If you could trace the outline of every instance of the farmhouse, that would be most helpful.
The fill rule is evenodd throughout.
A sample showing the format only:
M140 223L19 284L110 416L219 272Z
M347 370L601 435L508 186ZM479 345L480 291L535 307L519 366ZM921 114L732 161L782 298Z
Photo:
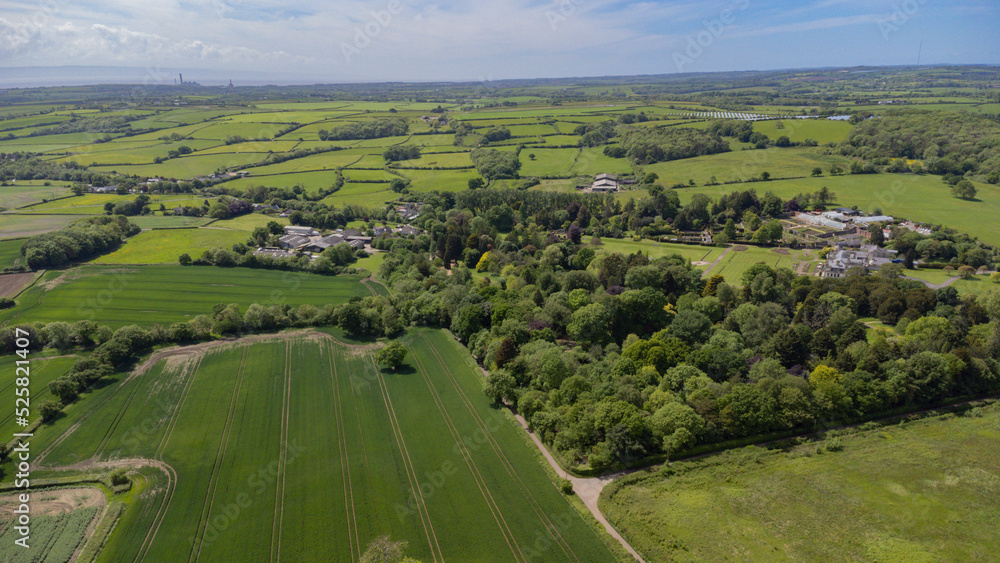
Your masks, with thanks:
M857 267L869 271L875 271L887 264L894 263L896 251L884 249L874 245L863 245L856 250L838 244L837 248L827 256L827 262L820 265L818 272L821 278L837 278L844 277L849 269Z

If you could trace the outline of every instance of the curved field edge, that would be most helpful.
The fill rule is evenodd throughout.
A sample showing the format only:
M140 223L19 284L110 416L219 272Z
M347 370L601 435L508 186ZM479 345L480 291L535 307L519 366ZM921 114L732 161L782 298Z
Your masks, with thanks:
M774 559L810 561L848 558L855 560L988 560L998 540L1000 505L992 492L1000 485L1000 408L994 403L957 414L932 414L923 419L887 426L871 423L860 428L827 434L826 442L809 441L783 451L749 447L633 474L609 486L601 497L602 511L643 555L651 560L718 560L733 556L745 560Z
M247 549L263 558L317 556L325 546L353 554L382 532L410 542L412 555L427 561L483 554L510 561L497 547L501 533L468 529L467 521L494 522L468 471L453 471L437 489L435 474L452 467L466 469L455 449L460 441L470 444L467 453L511 531L507 535L521 546L521 560L619 561L596 531L558 491L517 428L491 408L461 348L440 331L417 330L402 338L412 355L408 365L424 364L420 372L383 373L374 366L371 346L348 345L315 331L297 331L228 342L160 350L130 376L104 386L68 408L65 416L42 428L36 437L45 466L83 466L105 459L118 463L166 465L175 473L152 471L150 492L124 512L98 560L157 560L182 547L194 559L216 560L235 549ZM314 493L326 487L344 493L345 473L326 451L336 442L334 424L316 424L329 416L335 388L340 395L344 433L353 490L356 522L344 527L329 520L332 501ZM433 526L442 550L429 551L420 521L407 511L414 488L423 496L425 519ZM386 408L394 409L401 446L408 451L411 481L405 487L400 452L385 423ZM310 547L301 534L315 527L324 540ZM357 537L332 540L331 526ZM446 414L461 440L447 438ZM379 395L366 391L365 383L382 389ZM311 443L313 433L332 437ZM253 483L249 478L263 470L263 479ZM434 393L444 410L434 411ZM497 448L508 458L508 466L498 457ZM386 477L399 470L399 478Z

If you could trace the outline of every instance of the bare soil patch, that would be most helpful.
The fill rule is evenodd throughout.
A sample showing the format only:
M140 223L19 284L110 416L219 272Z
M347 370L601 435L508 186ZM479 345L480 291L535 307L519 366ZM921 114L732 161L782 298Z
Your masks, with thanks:
M772 248L771 251L777 254L786 256L791 254L789 250L785 248Z
M12 297L18 294L23 288L29 284L35 275L34 271L25 273L20 273L0 275L0 297Z
M734 246L733 245L732 250L736 252L743 252L748 250L749 249L747 246L739 245L738 246Z
M105 494L98 488L72 488L38 491L32 492L31 509L33 515L57 516L75 510L96 507L103 507L107 501ZM11 520L15 517L13 511L19 504L16 494L0 496L0 520Z

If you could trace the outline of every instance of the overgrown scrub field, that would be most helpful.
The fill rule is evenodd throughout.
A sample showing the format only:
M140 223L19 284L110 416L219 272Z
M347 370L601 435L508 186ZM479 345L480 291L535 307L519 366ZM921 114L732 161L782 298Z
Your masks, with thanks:
M199 315L211 315L213 306L219 303L238 303L243 310L252 303L269 304L287 303L293 306L308 304L316 306L346 302L350 297L371 295L371 291L354 278L348 277L237 268L228 269L208 266L139 266L119 267L93 265L62 271L49 271L19 297L17 306L0 312L0 323L41 322L92 320L115 328L131 324L146 326L185 321Z
M235 552L244 560L357 561L370 540L382 535L409 542L407 554L424 561L613 561L617 558L554 486L515 425L489 406L470 361L444 332L423 330L402 339L411 354L399 372L384 372L375 367L372 346L347 345L320 333L278 336L251 344L239 341L186 357L173 357L155 363L148 371L101 388L67 410L67 416L40 430L35 439L47 467L57 467L94 456L100 459L137 458L161 460L173 477L160 493L140 499L138 507L123 514L99 560L230 560Z
M1000 539L1000 498L995 493L1000 484L1000 411L996 404L962 415L946 415L898 425L890 425L836 438L842 451L830 451L821 444L805 444L785 452L748 448L693 461L673 463L668 469L632 475L604 490L601 500L602 511L648 561L759 560L826 561L987 561L995 558L995 547Z

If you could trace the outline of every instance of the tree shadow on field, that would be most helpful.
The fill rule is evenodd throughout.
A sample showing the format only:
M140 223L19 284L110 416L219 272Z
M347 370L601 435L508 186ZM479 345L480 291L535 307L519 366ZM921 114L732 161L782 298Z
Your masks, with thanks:
M388 368L380 368L383 374L388 375L403 375L403 376L416 374L417 370L413 366L407 365L401 365L394 371Z

